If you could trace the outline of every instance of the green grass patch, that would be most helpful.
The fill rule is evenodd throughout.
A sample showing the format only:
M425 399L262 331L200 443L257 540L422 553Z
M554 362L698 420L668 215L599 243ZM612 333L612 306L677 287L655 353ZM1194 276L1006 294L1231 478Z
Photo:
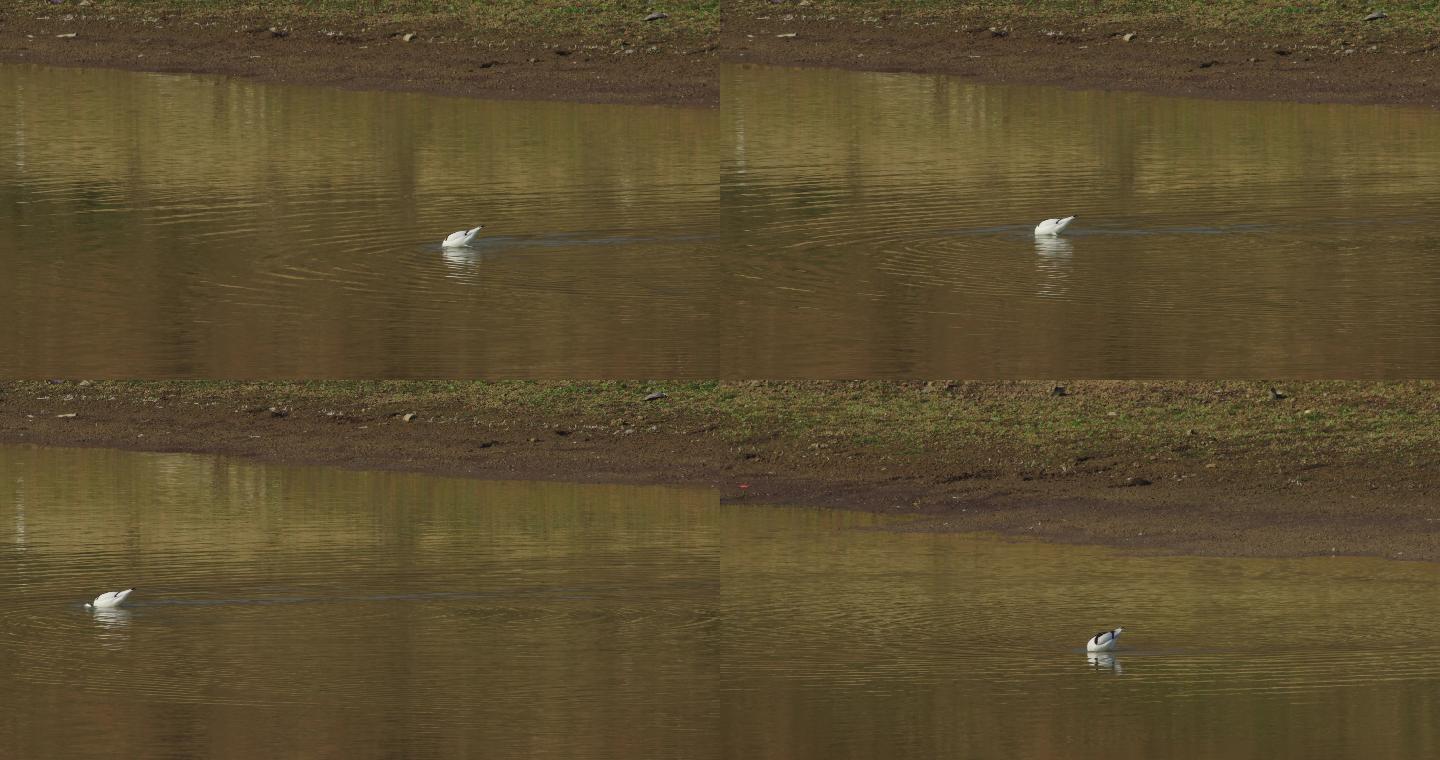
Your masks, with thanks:
M125 404L192 404L241 410L285 406L295 415L323 415L327 410L370 419L412 411L429 420L503 425L511 427L654 425L669 433L701 430L735 447L794 452L864 451L906 461L991 459L1002 465L1061 466L1081 457L1155 461L1225 460L1244 465L1261 461L1319 461L1356 464L1390 461L1440 464L1440 384L1428 381L1386 382L1315 381L1281 385L1286 399L1272 399L1267 382L1148 382L1086 381L1068 385L1069 395L1052 397L1050 382L852 382L680 381L586 381L326 381L322 382L108 381L84 385L30 381L0 383L0 397L9 402L66 396ZM646 395L663 390L667 398L647 403Z
M1362 30L1368 33L1401 32L1429 32L1440 28L1440 0L1401 0L1397 2L1377 3L1334 0L1303 2L1272 0L1029 0L1004 2L976 0L816 0L808 11L829 13L850 18L904 17L942 20L990 15L998 22L1026 20L1089 25L1134 23L1152 26L1157 23L1177 24L1187 28L1221 31L1239 29L1280 34L1309 34ZM1390 18L1375 22L1363 21L1371 11L1383 9Z
M720 21L719 0L675 0L666 3L647 0L409 0L308 0L301 2L273 2L269 0L97 0L87 11L126 15L164 15L171 18L200 20L231 17L263 18L278 24L295 23L329 25L345 29L360 27L412 26L457 37L473 34L502 35L508 33L527 40L545 34L566 38L605 38L640 33L657 40L676 37L712 38L718 33ZM644 22L645 17L656 10L668 14L667 20Z

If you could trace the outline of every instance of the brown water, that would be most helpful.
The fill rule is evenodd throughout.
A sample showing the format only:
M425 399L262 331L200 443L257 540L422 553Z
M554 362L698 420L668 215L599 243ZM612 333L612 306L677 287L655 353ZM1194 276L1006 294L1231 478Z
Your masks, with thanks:
M733 254L724 258L735 345L725 350L737 377L1021 377L1432 377L1440 372L1440 230L1440 113L1420 109L1178 99L1127 93L974 84L943 76L730 66L723 70L722 208ZM1079 214L1065 237L1036 241L1031 230L1041 219Z
M1351 558L1272 560L1130 556L1101 549L957 536L872 530L876 518L861 515L735 507L722 511L722 704L727 756L735 758L1336 758L1425 758L1440 754L1440 725L1434 719L1440 682L1440 565ZM1110 656L1085 654L1085 638L1114 625L1127 628Z
M11 376L368 377L1261 377L1387 378L1440 375L1440 231L1440 113L1406 108L1185 100L1124 93L975 85L951 77L725 66L722 111L471 100L266 85L221 78L4 65L0 81L0 372ZM1063 238L1037 241L1030 232L1039 219L1073 213L1081 218ZM442 236L476 222L488 229L471 251L442 251Z
M421 95L265 85L235 79L0 65L0 357L0 372L12 375L241 377L638 376L714 374L718 116L708 109L482 101ZM438 244L448 233L478 223L487 227L472 250L444 251Z
M0 758L509 757L568 758L705 757L718 742L718 537L715 495L704 490L478 482L406 475L256 466L206 457L0 447L0 684ZM96 614L80 607L95 592L134 584L131 607Z
M1440 752L1440 566L1350 558L1262 560L1132 556L1102 549L893 531L876 516L747 505L719 507L712 491L485 482L402 474L262 466L209 457L0 446L0 753L0 757L222 757L1013 758L1432 757ZM137 584L130 608L97 615L80 607L94 592ZM1128 629L1112 655L1088 657L1082 643L1094 631L1117 624Z

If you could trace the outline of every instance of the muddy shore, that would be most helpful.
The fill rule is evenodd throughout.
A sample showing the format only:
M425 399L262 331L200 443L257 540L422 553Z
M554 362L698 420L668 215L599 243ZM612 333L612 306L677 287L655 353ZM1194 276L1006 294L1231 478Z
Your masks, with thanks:
M749 0L727 4L721 47L724 62L954 75L980 83L1051 85L1077 89L1133 90L1163 95L1231 99L1407 105L1440 108L1440 33L1396 24L1393 19L1363 22L1363 14L1350 13L1334 23L1275 28L1201 26L1157 14L1097 15L1026 10L1022 3L968 7L918 6L901 11L879 2L771 2Z
M251 10L197 9L180 14L95 4L88 6L0 2L0 62L238 76L266 82L374 90L394 90L486 98L714 107L719 104L716 39L702 32L666 30L669 19L646 23L641 16L623 30L606 34L526 27L518 31L460 27L444 16L398 19L357 15L346 18L300 15L284 19Z
M0 443L224 454L269 462L402 470L482 478L690 485L716 488L725 503L806 505L913 515L905 530L986 531L1154 551L1214 555L1291 556L1343 554L1440 561L1440 440L1432 384L1305 383L1273 401L1259 383L1082 383L1053 398L1044 383L744 383L685 386L662 384L454 383L23 383L0 383ZM928 430L910 442L878 439L864 420L878 416L876 425ZM828 418L801 418L802 410L842 409ZM669 388L665 399L643 400L655 388ZM1048 413L1055 427L1039 427Z
M1213 98L1440 106L1440 33L1400 18L1368 23L1347 12L1331 22L1289 26L1223 25L1224 17L1175 18L1157 14L1078 14L1018 3L976 7L921 4L897 10L883 3L836 0L806 2L751 0L724 4L722 22L687 20L684 12L653 23L630 11L603 30L519 24L475 26L438 13L404 17L383 14L279 12L254 7L188 6L182 11L141 2L37 3L0 0L0 62L241 76L271 82L493 98L714 107L720 102L718 64L729 62L955 75L980 83L1038 84Z

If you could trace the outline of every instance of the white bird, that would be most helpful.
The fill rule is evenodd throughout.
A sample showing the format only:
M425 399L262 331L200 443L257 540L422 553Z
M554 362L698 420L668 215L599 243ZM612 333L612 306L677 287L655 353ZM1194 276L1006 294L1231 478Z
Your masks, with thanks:
M1042 222L1035 228L1034 233L1037 236L1049 235L1050 236L1057 236L1077 217L1072 215L1068 217L1047 219Z
M1087 652L1104 652L1113 651L1116 640L1123 631L1123 628L1117 628L1112 630L1102 631L1093 636L1087 643Z
M85 607L91 609L106 609L119 607L135 589L131 588L122 591L108 592L102 594L94 599L93 603L87 603Z
M458 231L451 234L443 241L442 247L461 247L469 245L483 227L483 225L479 225L472 229Z

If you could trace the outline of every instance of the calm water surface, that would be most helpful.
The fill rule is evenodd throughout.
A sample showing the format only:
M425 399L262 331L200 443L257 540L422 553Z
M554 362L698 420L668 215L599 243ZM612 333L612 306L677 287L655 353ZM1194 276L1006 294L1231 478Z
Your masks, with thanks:
M1432 377L1440 373L1440 231L1440 113L1399 108L1185 100L1123 93L974 85L949 77L726 66L722 110L485 101L267 85L222 78L5 65L0 75L0 368L13 375L252 377L916 377ZM472 251L443 251L437 243L448 232L480 221L488 231ZM1039 219L1073 213L1081 218L1062 239L1036 241L1030 231Z
M728 758L785 758L1426 758L1440 754L1440 722L1434 720L1440 689L1440 565L1363 559L1250 560L1129 556L1101 549L874 530L872 516L728 506L722 514L723 721ZM1083 651L1086 637L1114 625L1127 628L1114 654L1089 656Z
M0 673L0 758L498 757L591 758L706 757L718 743L718 536L715 496L703 490L491 483L401 475L253 466L213 458L0 447ZM80 607L92 591L137 585L132 607L96 614Z
M733 374L744 376L1181 377L1432 377L1440 372L1440 227L1440 113L1420 109L1177 99L1127 93L978 85L943 76L730 66L722 71L725 143L721 204L734 255L725 256ZM1062 239L1037 241L1031 231L1040 220L1072 214L1080 218Z
M718 247L718 115L709 109L480 101L409 94L263 85L237 79L0 65L0 361L8 375L249 377L514 376L530 377L714 375L714 263ZM484 223L486 234L471 250L443 251L438 244L449 232Z
M401 474L260 466L210 457L0 447L0 727L0 757L374 757L853 758L1013 757L1018 758L1433 757L1440 752L1440 568L1432 564L1339 558L1278 561L1133 556L1100 549L903 532L874 516L717 503L713 492L674 489L493 483ZM80 607L94 592L137 584L132 607L98 615ZM1128 629L1113 656L1086 656L1083 639L1114 624Z

